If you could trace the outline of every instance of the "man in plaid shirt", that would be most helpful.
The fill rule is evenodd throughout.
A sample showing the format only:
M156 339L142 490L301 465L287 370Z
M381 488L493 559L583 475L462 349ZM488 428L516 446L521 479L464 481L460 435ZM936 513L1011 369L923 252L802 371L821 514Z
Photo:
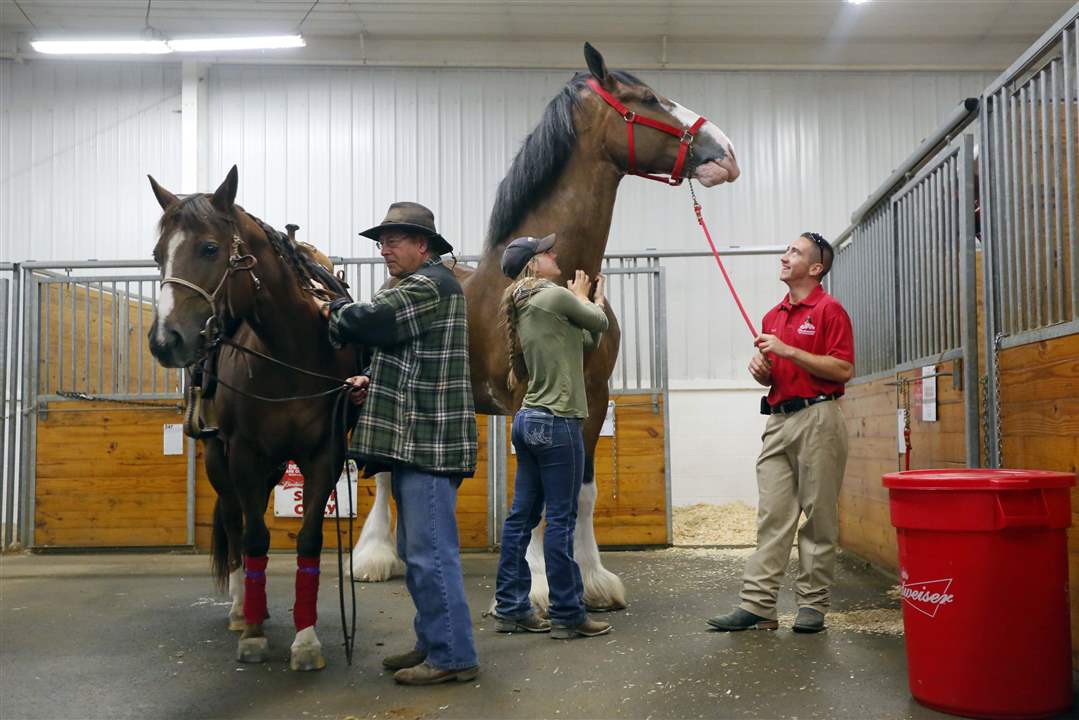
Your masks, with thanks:
M399 280L396 286L378 291L369 303L351 303L341 298L323 306L334 346L355 343L374 350L366 373L351 379L353 401L362 405L349 450L368 476L376 472L391 471L393 495L397 506L398 551L406 566L406 583L417 610L414 626L417 638L414 650L383 660L399 683L413 685L472 680L479 673L470 615L464 591L455 512L457 490L463 478L472 476L476 465L477 435L469 367L466 303L460 283L439 258L453 249L436 231L432 211L416 203L393 203L383 223L360 234L374 239L391 275Z

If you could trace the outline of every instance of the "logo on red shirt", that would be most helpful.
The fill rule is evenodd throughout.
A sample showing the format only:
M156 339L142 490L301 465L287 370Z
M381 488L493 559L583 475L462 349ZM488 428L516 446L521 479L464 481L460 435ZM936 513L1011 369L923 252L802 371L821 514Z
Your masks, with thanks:
M814 336L816 333L816 326L812 322L811 318L807 318L797 329L797 334L803 335Z

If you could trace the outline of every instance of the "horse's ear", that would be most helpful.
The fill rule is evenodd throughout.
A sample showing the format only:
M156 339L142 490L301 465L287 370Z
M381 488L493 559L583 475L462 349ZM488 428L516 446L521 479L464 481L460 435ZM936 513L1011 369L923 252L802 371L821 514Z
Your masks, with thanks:
M213 206L220 211L227 212L232 210L235 200L238 184L238 170L236 165L233 165L222 184L218 187L213 196L211 201Z
M162 209L166 209L170 205L178 201L178 197L163 187L149 174L148 178L154 193Z
M589 43L587 41L584 46L584 55L590 72L595 79L602 83L606 82L608 75L608 70L602 54Z

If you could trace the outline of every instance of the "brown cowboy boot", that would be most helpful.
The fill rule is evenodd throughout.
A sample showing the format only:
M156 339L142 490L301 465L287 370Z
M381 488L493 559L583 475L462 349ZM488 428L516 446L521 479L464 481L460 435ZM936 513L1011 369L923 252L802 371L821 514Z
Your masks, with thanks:
M383 667L389 670L397 671L402 669L411 668L420 664L426 659L426 653L414 649L407 652L395 655L385 657L382 661Z
M415 686L430 685L453 681L466 682L473 680L477 677L479 670L479 665L468 668L447 670L437 668L424 662L416 666L399 670L394 675L394 679L398 684Z
M583 622L575 626L569 626L552 624L551 633L550 637L553 639L573 639L577 637L591 637L603 635L611 631L611 626L609 623L593 620L587 616Z

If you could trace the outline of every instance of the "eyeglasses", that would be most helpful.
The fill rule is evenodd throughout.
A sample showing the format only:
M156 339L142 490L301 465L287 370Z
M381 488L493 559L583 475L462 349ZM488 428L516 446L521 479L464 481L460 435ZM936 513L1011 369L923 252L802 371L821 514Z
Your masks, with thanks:
M376 247L380 250L384 247L393 248L397 247L409 239L407 236L398 235L400 236L393 236L385 240L380 239L375 241Z

